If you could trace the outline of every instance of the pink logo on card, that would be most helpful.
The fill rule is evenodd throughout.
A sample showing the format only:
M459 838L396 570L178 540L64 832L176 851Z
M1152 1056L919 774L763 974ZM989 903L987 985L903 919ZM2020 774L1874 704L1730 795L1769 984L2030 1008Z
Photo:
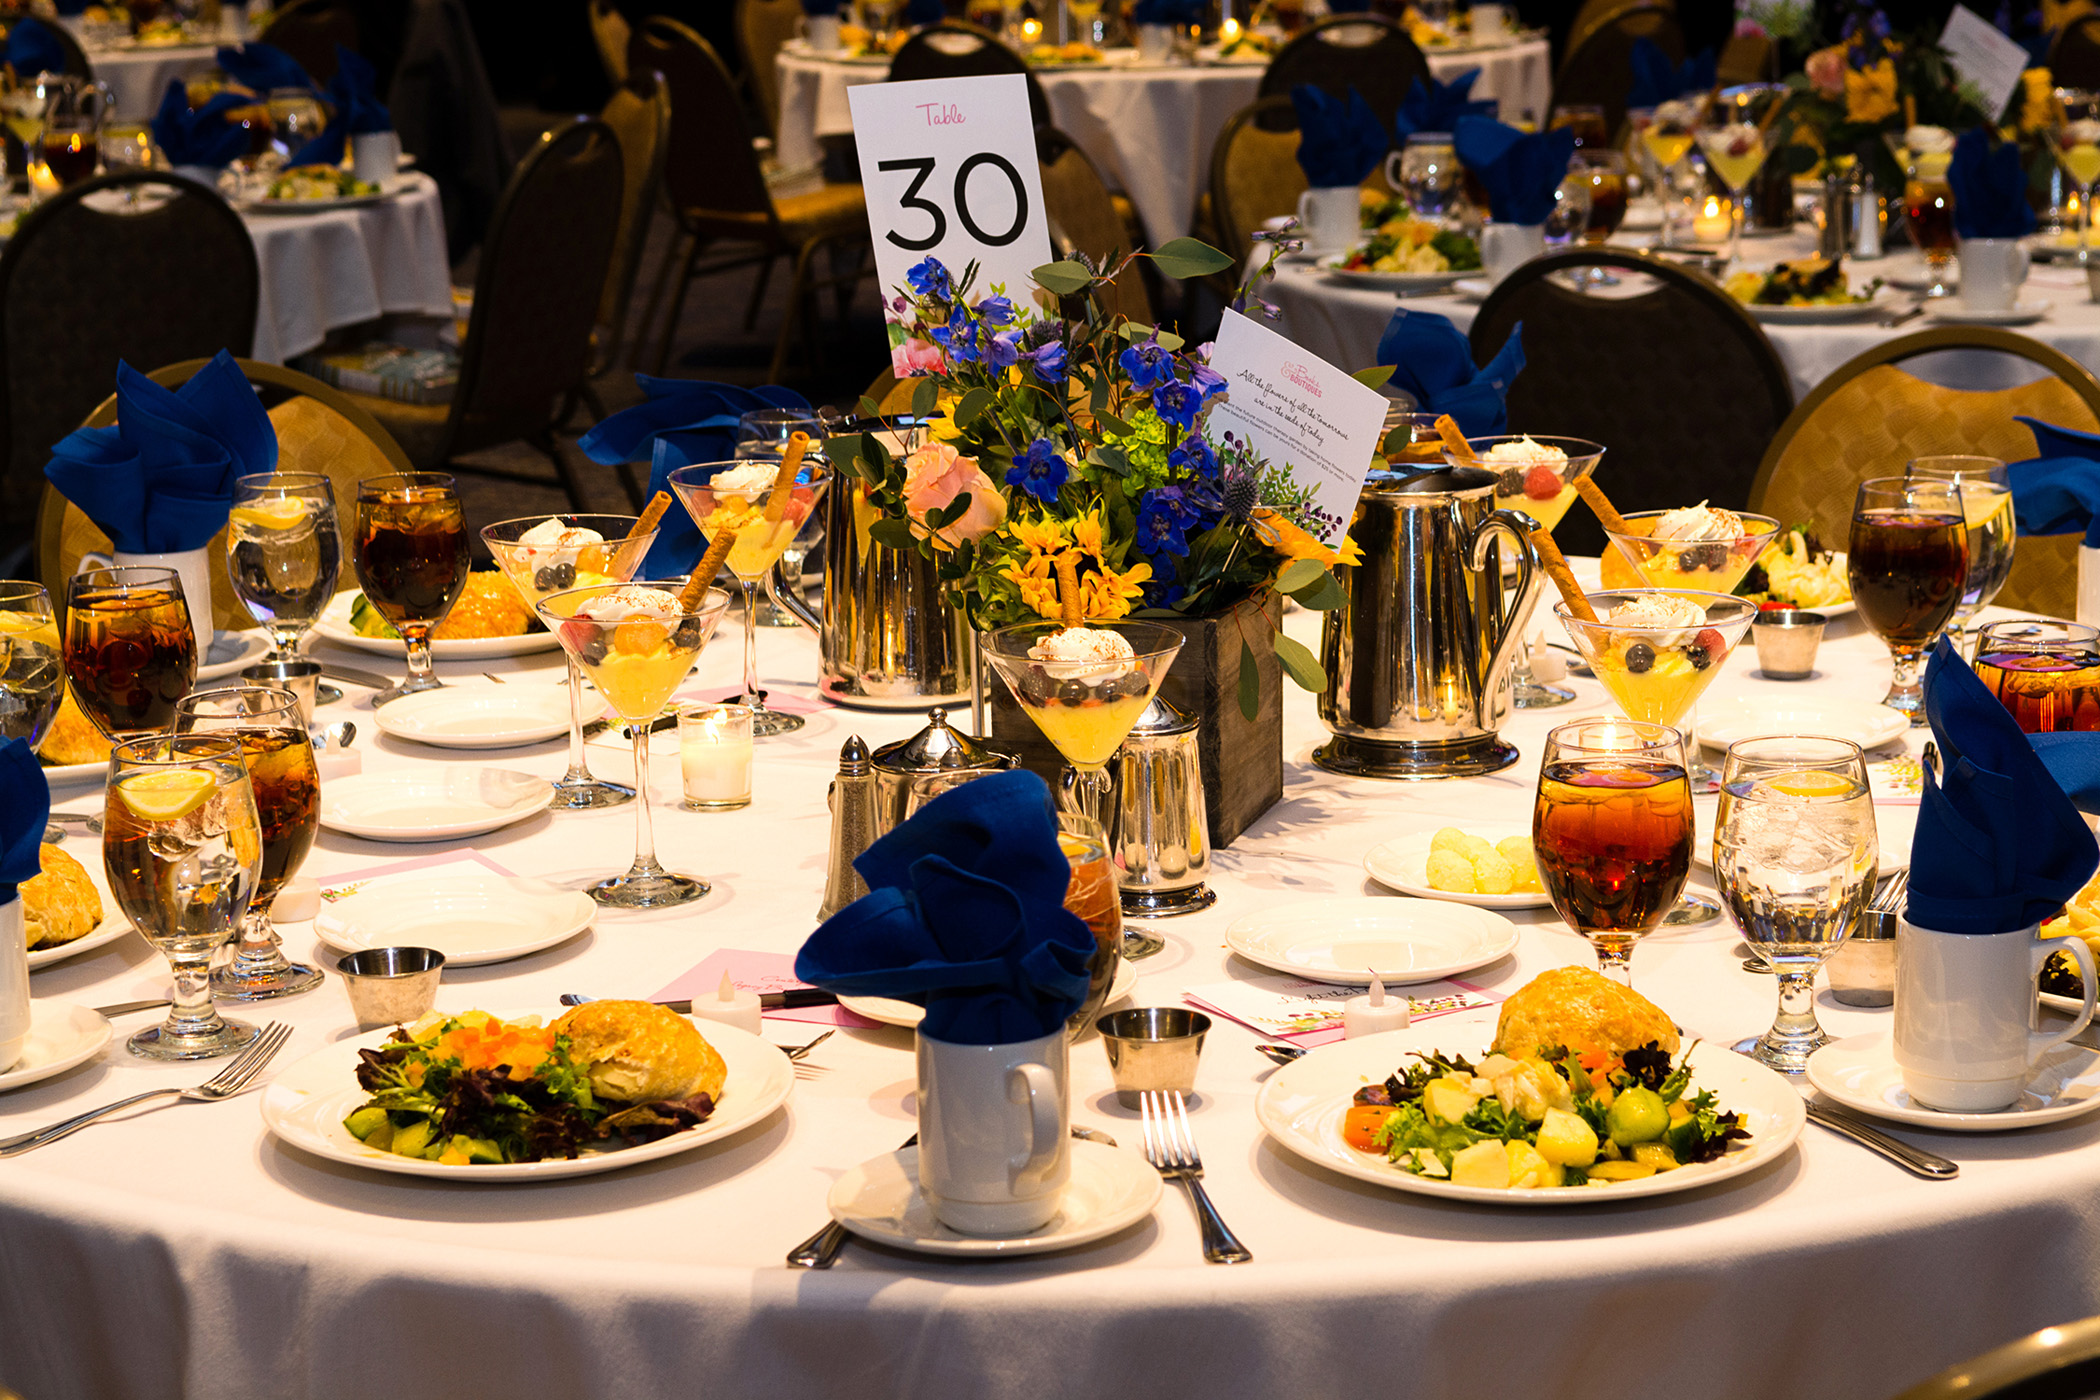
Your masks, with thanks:
M1293 384L1309 393L1316 398L1323 397L1323 390L1306 365L1298 362L1285 362L1281 368L1282 375Z

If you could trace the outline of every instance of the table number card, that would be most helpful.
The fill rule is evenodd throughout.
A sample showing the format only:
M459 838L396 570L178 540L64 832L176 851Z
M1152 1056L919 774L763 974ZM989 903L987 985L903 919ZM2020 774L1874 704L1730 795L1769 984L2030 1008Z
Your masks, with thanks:
M1982 98L1984 109L1995 119L2001 116L2031 59L2025 49L1971 9L1957 3L1950 14L1940 41L1960 81L1974 85Z
M1248 442L1275 468L1288 467L1293 485L1307 495L1304 506L1294 513L1299 524L1331 549L1344 537L1373 458L1381 444L1387 398L1279 334L1228 309L1210 354L1209 367L1227 379L1227 396L1210 407L1207 428L1213 439L1228 431Z
M877 275L886 306L906 283L906 271L928 257L936 258L958 277L972 260L980 266L972 296L990 296L993 284L1003 284L1009 297L1024 302L1032 291L1031 271L1053 259L1024 76L1008 74L857 86L848 91L872 234ZM894 308L886 310L894 369L900 377L920 372L936 352Z

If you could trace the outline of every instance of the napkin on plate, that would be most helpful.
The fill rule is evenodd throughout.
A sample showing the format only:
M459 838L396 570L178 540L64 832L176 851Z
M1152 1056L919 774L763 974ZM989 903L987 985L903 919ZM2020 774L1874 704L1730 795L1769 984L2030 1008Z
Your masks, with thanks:
M1488 198L1493 220L1521 226L1542 225L1553 210L1556 190L1566 174L1575 145L1575 133L1566 127L1532 135L1484 117L1460 117L1454 128L1454 147L1460 162L1476 176Z
M1296 159L1314 189L1359 185L1383 160L1391 144L1383 126L1360 93L1351 85L1345 98L1334 96L1309 83L1295 84L1289 93L1299 120L1300 138Z
M2100 864L2100 848L2078 811L2012 717L1943 636L1934 649L1923 683L1926 713L1942 756L1943 772L1937 779L1927 768L1912 852L1907 917L1919 927L1950 933L1991 934L2019 930L2051 915L2080 889Z
M741 414L770 407L809 410L809 402L797 392L771 385L754 390L721 383L636 375L636 381L647 397L643 403L608 416L579 439L578 446L589 459L606 465L647 460L653 461L648 495L667 489L668 472L689 463L727 460L734 456L736 427ZM684 576L698 563L705 545L696 525L681 508L665 514L641 576L655 578ZM666 439L666 452L656 452L658 439Z
M117 376L118 421L114 427L76 430L57 444L44 472L53 485L109 536L116 551L127 553L168 553L204 547L227 521L238 476L274 471L279 451L274 427L238 365L224 350L177 391L169 391L120 361Z
M1468 340L1443 314L1397 308L1379 342L1375 364L1395 366L1389 385L1407 391L1420 411L1451 414L1467 437L1496 436L1507 431L1506 393L1511 382L1525 364L1519 322L1487 367L1475 369Z
M1956 141L1946 178L1954 198L1954 219L1957 235L1964 239L2022 238L2035 229L2035 216L2028 200L2028 180L2017 145L2008 141L1992 146L1985 128L1977 127L1963 133Z
M1636 38L1631 51L1632 84L1626 102L1629 108L1650 108L1690 93L1704 94L1715 87L1716 59L1712 49L1705 50L1680 64L1673 64L1663 50L1649 38Z
M160 108L151 124L154 143L172 166L220 169L247 152L250 136L245 128L227 120L227 112L253 104L253 99L240 93L222 92L213 96L202 108L192 109L182 80L171 80Z
M343 159L348 137L392 130L391 114L375 94L375 69L360 55L337 44L337 68L325 95L335 114L320 135L305 143L291 158L292 165L339 165Z
M23 16L7 31L4 61L19 79L30 79L44 72L61 73L65 68L65 51L58 38L45 23L31 16Z
M2009 465L2007 475L2013 497L2017 535L2040 536L2077 533L2084 535L2086 546L2100 548L2100 435L2062 428L2025 415L2016 419L2030 428L2036 438L2038 458Z
M1419 132L1450 133L1461 116L1495 117L1498 107L1497 101L1491 100L1469 101L1469 92L1483 70L1474 68L1455 75L1448 84L1433 77L1413 79L1395 117L1397 132L1402 139Z
M34 752L25 740L17 738L0 741L0 906L16 899L18 886L40 873L40 849L51 806L47 780Z
M920 1032L938 1040L969 1044L1008 1044L1052 1033L1085 1001L1095 938L1085 923L1063 906L1071 875L1045 784L1031 772L1017 770L981 777L938 796L854 861L871 890L810 934L796 958L797 977L840 994L902 998L927 1008Z
M282 49L261 42L250 42L235 46L222 46L216 50L216 63L231 81L265 99L272 90L283 88L299 88L318 93L319 89L300 64Z

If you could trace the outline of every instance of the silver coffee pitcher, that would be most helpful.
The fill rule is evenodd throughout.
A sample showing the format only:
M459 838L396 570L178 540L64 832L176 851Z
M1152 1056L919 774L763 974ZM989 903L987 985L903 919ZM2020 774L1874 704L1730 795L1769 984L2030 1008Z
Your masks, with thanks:
M1529 517L1493 507L1495 474L1478 468L1448 467L1426 471L1374 472L1367 480L1349 533L1364 555L1361 564L1334 569L1347 601L1324 618L1322 656L1328 682L1318 699L1318 716L1335 737L1313 754L1316 764L1352 776L1405 779L1471 776L1496 771L1516 761L1517 749L1496 735L1510 708L1509 668L1538 595L1537 558L1527 536ZM1503 541L1514 552L1515 586L1505 605L1500 558Z
M1017 756L990 742L958 732L947 723L945 709L933 708L927 725L911 737L876 749L870 761L876 784L876 809L873 836L878 838L902 823L935 796L976 778L1016 767Z
M1205 883L1211 863L1207 812L1200 763L1197 718L1178 710L1162 696L1154 696L1113 759L1117 788L1112 811L1111 847L1125 916L1170 917L1211 907L1217 896Z

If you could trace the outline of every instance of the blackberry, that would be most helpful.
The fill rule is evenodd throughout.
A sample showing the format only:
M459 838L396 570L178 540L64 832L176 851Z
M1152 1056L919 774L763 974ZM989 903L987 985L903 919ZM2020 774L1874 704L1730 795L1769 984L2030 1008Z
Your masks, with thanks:
M1712 664L1712 654L1706 646L1696 641L1684 644L1683 653L1696 670L1702 671Z
M1651 646L1645 643L1635 643L1628 647L1625 656L1625 663L1628 671L1637 674L1646 672L1651 669L1655 659L1655 654Z

